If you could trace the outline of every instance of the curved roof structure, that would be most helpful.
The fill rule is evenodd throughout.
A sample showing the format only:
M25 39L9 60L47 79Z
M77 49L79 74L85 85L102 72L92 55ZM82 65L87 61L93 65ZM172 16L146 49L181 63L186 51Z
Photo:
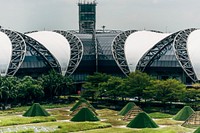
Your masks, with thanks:
M71 51L70 50L70 45L68 41L65 37L58 33L49 31L40 31L38 32L28 33L27 35L41 43L47 49L53 54L58 61L61 67L62 76L63 75L65 75L67 71L68 66L70 58Z
M187 43L187 47L190 60L194 70L198 79L200 79L200 63L199 59L200 45L199 46L200 42L200 30L196 30L192 32L191 33L188 38Z
M0 42L1 46L0 51L0 64L1 62L0 67L0 75L2 76L6 76L9 66L11 60L12 52L12 44L9 38L5 33L1 32L0 33Z
M30 37L22 33L17 32L23 37L23 38L26 44L26 54L25 59L22 64L17 74L24 73L24 69L27 68L29 68L29 72L26 71L26 73L34 73L33 68L37 68L35 69L41 68L45 68L46 71L50 70L48 69L53 69L58 72L61 73L61 69L59 64L56 58L51 54L49 50L48 50L41 44L37 41ZM44 71L43 72L44 74Z
M175 54L178 61L184 71L187 75L193 82L197 82L198 80L193 68L189 55L187 47L187 44L188 38L191 32L195 31L197 29L192 28L188 29L179 31L175 38L174 39L173 45L174 49L174 54Z
M198 45L200 42L199 35L200 37L200 30L193 28L186 29L171 33L164 33L152 30L148 31L129 30L125 31L117 30L106 30L104 25L102 30L96 29L92 22L95 24L95 7L94 10L90 12L92 14L93 18L91 22L86 22L88 19L87 17L88 13L79 9L79 12L87 15L80 17L79 26L79 31L74 30L68 31L59 30L47 31L37 31L22 33L2 28L0 25L0 45L1 43L0 52L0 72L1 76L24 76L29 75L33 77L38 77L39 75L46 74L53 69L64 76L70 76L78 83L83 83L88 75L94 74L96 72L104 73L121 77L128 76L130 72L138 70L161 79L174 78L178 79L185 83L190 84L200 81L200 63L198 59L200 48ZM87 8L87 7L91 8L91 5L87 3L82 3L81 7ZM92 24L92 26L95 29L90 29Z
M157 43L169 35L169 34L160 33L156 32L148 31L137 31L128 36L125 43L125 47L124 49L127 62L129 69L131 72L135 71L137 64L142 56Z
M66 74L69 75L71 75L76 70L80 63L82 59L83 55L84 48L83 45L82 41L77 36L70 32L66 31L58 30L54 30L54 32L58 33L64 36L68 41L70 45L71 52L70 59L68 67Z
M125 42L128 36L133 33L138 31L134 30L127 30L129 31L125 31L118 34L114 39L111 45L111 49L113 54L113 57L118 66L121 70L126 76L130 73L127 62L126 60L124 46L125 48Z
M185 83L191 84L200 80L200 64L198 60L198 54L200 50L199 46L200 40L199 38L200 34L200 30L192 28L178 31L171 34L167 33L163 33L156 31L141 31L133 30L113 32L97 32L96 35L88 34L73 33L68 31L57 30L53 31L36 31L25 34L6 29L0 28L0 42L1 46L0 53L1 53L0 60L0 72L1 76L14 76L12 75L21 76L29 75L36 76L47 73L52 69L63 75L71 75L77 82L81 82L85 80L86 76L95 72L99 72L122 76L126 76L131 72L138 70L148 73L148 74L157 76L159 79L176 78L181 80Z
M6 75L13 76L18 71L24 60L26 52L26 44L22 36L18 33L14 31L6 29L1 29L0 27L0 31L7 35L8 39L9 38L12 45L12 55L10 61L10 62Z

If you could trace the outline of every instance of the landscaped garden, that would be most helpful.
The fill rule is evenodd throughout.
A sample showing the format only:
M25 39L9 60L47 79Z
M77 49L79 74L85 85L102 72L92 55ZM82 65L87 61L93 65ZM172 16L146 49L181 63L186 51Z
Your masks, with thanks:
M122 119L125 116L119 115L119 111L111 109L106 108L96 109L97 116L101 121L93 122L86 121L84 122L74 122L70 121L73 116L71 115L72 111L70 111L74 104L55 104L51 105L41 105L50 115L45 117L41 116L31 117L26 117L22 116L31 106L22 107L18 107L3 111L0 111L0 132L38 132L75 132L84 131L84 133L102 133L106 132L113 133L130 133L132 132L141 133L186 133L192 132L198 127L187 128L180 125L185 121L177 121L171 118L175 116L167 113L159 112L147 113L152 119L159 127L157 128L130 128L126 127L129 122Z
M77 95L75 90L73 81L69 77L65 77L54 72L42 76L37 79L27 76L22 78L10 77L0 77L0 132L4 133L9 132L26 132L73 132L96 133L102 133L106 132L111 133L127 133L131 132L142 133L193 133L200 125L200 112L198 112L200 95L200 84L189 88L176 79L158 80L143 73L137 71L124 78L117 77L109 75L97 73L88 77L84 83L81 92ZM42 104L32 104L36 102Z

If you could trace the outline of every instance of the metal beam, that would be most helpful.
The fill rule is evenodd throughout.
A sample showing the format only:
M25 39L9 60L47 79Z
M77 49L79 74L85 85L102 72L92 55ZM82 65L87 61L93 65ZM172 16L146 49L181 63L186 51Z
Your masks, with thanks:
M144 72L146 67L151 65L152 64L154 60L158 59L163 55L169 50L173 47L172 46L175 36L179 33L177 32L175 33L174 33L166 37L162 40L160 41L156 44L148 51L142 56L138 63L136 67L136 70L140 70L140 71Z
M9 38L12 44L12 55L10 64L8 70L7 75L10 76L14 76L15 74L18 70L23 62L24 58L25 58L26 50L26 44L22 36L19 34L17 32L6 29L1 29L0 27L0 31L6 34Z
M190 77L193 82L197 82L198 80L195 73L193 68L192 65L192 64L189 57L187 47L187 41L189 34L195 30L197 29L194 28L190 28L192 29L187 29L179 32L176 36L173 43L174 43L174 49L176 57L177 58L179 62L186 74Z
M73 73L76 69L78 66L82 58L83 54L83 45L81 40L75 35L71 33L66 31L56 30L54 32L58 33L64 36L68 41L70 45L71 51L71 55L68 68L66 74L69 75L73 74Z
M111 46L112 48L113 57L119 67L123 73L124 73L127 77L129 73L130 73L128 65L125 57L125 53L124 48L125 42L128 36L134 32L136 32L136 30L130 30L123 32L117 35L114 39Z
M49 50L48 50L40 43L34 39L24 34L20 33L19 33L23 38L24 39L27 46L27 50L30 49L32 49L28 51L30 51L32 55L38 55L42 57L45 61L45 64L49 65L51 68L59 72L60 74L61 72L61 68L56 58L51 54Z

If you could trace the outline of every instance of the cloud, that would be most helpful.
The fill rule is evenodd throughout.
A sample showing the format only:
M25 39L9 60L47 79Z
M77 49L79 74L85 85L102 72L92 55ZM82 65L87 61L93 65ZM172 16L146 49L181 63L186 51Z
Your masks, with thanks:
M200 22L200 9L199 7L200 1L198 0L139 0L97 0L97 28L99 28L103 25L110 29L143 29L145 26L147 30L152 28L158 30L165 31L166 25L170 31L176 31L181 28L189 28L185 26L191 27L198 26L198 22ZM43 30L44 28L50 30L58 29L69 30L78 29L78 8L77 4L78 0L0 0L1 4L0 13L0 25L6 28L10 28L19 31L24 32L32 30Z
M153 0L152 2L155 4L156 4L160 1L158 0Z

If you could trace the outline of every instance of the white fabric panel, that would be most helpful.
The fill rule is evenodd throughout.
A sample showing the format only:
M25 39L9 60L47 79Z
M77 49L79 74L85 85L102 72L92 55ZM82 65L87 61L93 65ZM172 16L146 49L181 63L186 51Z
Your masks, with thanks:
M12 44L9 38L5 33L1 32L0 33L0 75L2 76L6 76L8 69L11 59L12 53Z
M157 43L169 35L170 34L164 33L160 33L148 31L137 31L139 32L135 32L128 36L128 38L126 40L124 50L125 48L125 54L127 62L130 72L136 71L135 70L138 62L145 53L149 50Z
M69 42L68 41L65 37L60 34L54 32L48 31L38 31L40 32L35 32L27 34L27 35L31 37L39 42L50 51L53 56L57 59L61 67L62 75L66 75L65 74L67 70L70 58L71 53L70 46Z
M187 46L189 57L189 58L194 69L196 75L199 81L200 77L200 55L199 57L200 53L199 55L200 51L200 30L196 30L192 32L189 36L187 42Z

